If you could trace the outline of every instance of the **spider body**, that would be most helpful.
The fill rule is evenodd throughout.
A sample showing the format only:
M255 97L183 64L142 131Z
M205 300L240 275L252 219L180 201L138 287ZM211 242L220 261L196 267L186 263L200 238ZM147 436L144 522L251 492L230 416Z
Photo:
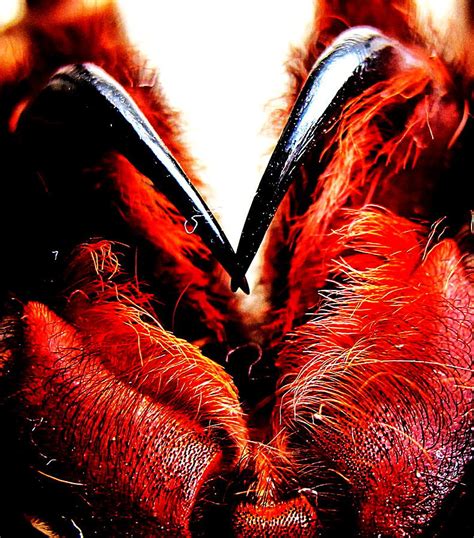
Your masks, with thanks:
M40 3L0 37L5 54L0 73L0 143L3 150L4 195L1 214L4 239L0 373L2 427L6 433L2 460L11 462L4 478L11 494L0 522L1 536L340 536L468 536L472 528L467 507L472 497L471 429L474 298L470 189L466 179L472 171L472 84L469 59L433 58L413 42L414 31L398 8L376 1L358 12L337 2L320 6L312 33L292 63L294 87L286 114L288 120L252 204L236 254L197 191L201 186L160 91L143 83L140 62L128 43L114 5L72 11L58 3L48 8ZM256 328L230 290L228 272L236 287L246 288L245 274L273 218L264 249L261 282L266 299ZM340 87L322 110L322 95L338 75ZM351 29L321 54L343 29L361 24L378 27ZM393 17L380 16L383 6Z

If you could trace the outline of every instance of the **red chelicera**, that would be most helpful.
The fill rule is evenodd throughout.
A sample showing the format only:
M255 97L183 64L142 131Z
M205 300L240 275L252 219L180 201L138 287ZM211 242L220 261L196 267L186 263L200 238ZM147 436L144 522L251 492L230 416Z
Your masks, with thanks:
M6 479L12 494L0 522L1 536L35 535L60 536L308 536L323 535L407 536L469 533L464 511L455 511L469 491L469 460L473 442L471 430L474 290L466 181L470 163L469 79L417 48L412 65L356 96L343 108L339 122L326 134L324 151L303 165L281 206L266 243L262 279L269 292L262 327L250 327L231 294L222 271L197 235L187 233L183 216L127 160L114 154L89 156L39 177L17 146L13 132L23 109L54 70L65 63L92 61L103 67L125 87L196 184L191 161L172 126L175 120L154 88L141 85L140 63L126 41L114 6L67 11L58 3L46 9L40 3L0 36L4 58L0 71L1 142L5 149L6 198L1 211L4 227L22 213L27 232L15 229L5 239L9 258L2 287L1 418L8 437L2 450L12 463ZM320 51L344 27L368 22L403 40L410 38L410 3L387 6L379 1L357 10L334 1L321 7L309 41L292 63L295 98ZM257 364L246 353L250 333L263 353Z

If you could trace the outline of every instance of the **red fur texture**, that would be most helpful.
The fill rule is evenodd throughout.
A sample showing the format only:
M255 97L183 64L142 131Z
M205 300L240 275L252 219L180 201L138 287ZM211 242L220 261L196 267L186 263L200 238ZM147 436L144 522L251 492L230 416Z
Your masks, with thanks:
M39 424L35 431L49 457L62 461L66 456L77 469L75 473L61 478L81 489L92 500L102 503L111 519L108 530L119 533L119 525L138 519L140 523L134 525L140 533L153 533L157 528L161 532L189 536L190 519L200 489L204 481L220 470L222 454L218 446L204 428L175 409L171 409L150 396L129 386L127 382L112 375L101 357L97 356L76 331L41 304L31 303L25 308L25 338L29 362L24 368L25 379L19 403L30 420L38 420ZM38 468L37 473L55 473L48 468L44 471ZM44 416L50 417L46 423L41 422ZM125 501L127 509L120 513Z
M274 324L285 334L297 320L318 303L317 291L331 276L328 266L337 254L339 249L337 233L332 233L343 225L345 217L341 210L346 207L357 208L373 203L389 208L397 214L413 218L429 218L434 193L450 143L461 120L461 114L455 102L449 95L450 82L440 64L421 57L420 64L372 87L347 105L337 129L326 145L332 156L324 170L319 176L315 187L310 187L316 180L311 167L304 169L298 186L293 187L279 211L279 219L268 245L264 275L271 282L279 271L278 260L281 252L286 251L290 257L286 286L283 290L275 290L275 296L283 291L287 295L283 311L278 311ZM408 116L402 126L396 126L397 110L408 111ZM301 182L309 192L308 198L302 199Z
M428 249L412 223L380 210L367 209L349 214L349 223L339 230L341 255L334 259L334 272L343 278L335 289L326 293L316 317L296 330L279 354L278 362L282 372L278 402L274 414L274 431L287 430L296 458L300 458L301 473L316 484L326 474L342 477L354 493L364 534L411 536L421 531L439 509L442 501L461 479L463 466L469 460L472 443L469 414L471 403L471 370L473 353L474 295L472 276L465 271L458 249L453 241L445 240Z
M191 516L202 485L214 475L233 468L245 449L247 436L243 415L232 380L221 368L201 354L198 349L161 328L144 307L146 300L131 284L114 282L119 272L118 260L108 242L81 248L70 272L81 281L81 287L72 292L65 313L71 323L64 321L42 304L30 303L25 307L23 320L26 362L23 367L18 406L28 418L39 422L36 432L48 457L61 462L69 459L75 469L67 479L75 483L87 484L87 496L107 507L108 516L117 521L111 525L119 533L120 525L131 524L140 535L156 532L189 535ZM136 513L121 514L114 502L135 505ZM50 474L46 468L37 472Z
M222 270L173 205L122 157L112 152L76 163L65 162L59 173L38 171L17 145L14 132L21 111L60 65L84 61L98 63L128 91L196 186L202 188L178 133L179 116L167 107L157 80L128 42L115 3L69 2L32 2L21 20L0 34L0 144L4 150L5 195L0 214L5 240L7 276L1 279L0 366L0 425L7 434L0 456L12 464L4 481L12 496L0 521L1 536L28 536L36 530L50 536L97 536L236 536L244 538L287 536L430 536L445 531L444 508L467 493L465 479L474 443L471 424L474 308L474 264L465 179L472 170L472 95L451 67L413 41L410 2L320 2L309 38L290 63L293 84L278 122L285 118L318 55L342 29L357 24L371 24L409 45L414 63L351 100L325 138L324 151L302 166L274 221L266 244L261 279L268 291L267 317L261 327L251 327L226 285ZM254 363L248 348L261 353Z

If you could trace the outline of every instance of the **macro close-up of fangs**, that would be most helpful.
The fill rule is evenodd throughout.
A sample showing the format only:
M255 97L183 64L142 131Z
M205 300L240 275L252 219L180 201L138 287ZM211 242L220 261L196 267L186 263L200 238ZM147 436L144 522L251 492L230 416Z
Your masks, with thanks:
M168 30L168 45L156 45L156 64L136 43L147 31L131 32L123 0L23 0L9 18L0 10L0 142L2 255L0 297L0 410L3 499L0 505L0 538L59 537L468 537L474 536L472 381L474 350L474 7L470 0L425 1L421 0L312 1L299 41L284 49L278 62L287 82L268 96L264 120L243 100L272 79L263 63L251 76L243 71L263 50L275 64L278 49L265 40L249 45L252 32L261 36L274 25L273 12L298 12L299 2L276 2L262 14L255 3L214 3L215 18L200 15L200 1L180 2L182 24L166 20L166 2L141 2L142 20L160 24L156 37ZM196 145L185 135L189 121L173 99L161 58L182 46L190 61L175 60L172 71L184 74L181 95L191 95L207 121L222 121L211 142L199 129ZM233 135L244 112L270 137L253 175L237 171L256 146L246 135ZM219 182L208 181L199 153L200 143L224 162ZM234 30L240 56L225 55L224 38ZM190 28L214 40L203 54ZM219 188L232 194L227 206L215 196ZM232 212L241 214L240 224L228 225ZM217 84L206 75L210 60ZM238 197L248 180L249 198Z

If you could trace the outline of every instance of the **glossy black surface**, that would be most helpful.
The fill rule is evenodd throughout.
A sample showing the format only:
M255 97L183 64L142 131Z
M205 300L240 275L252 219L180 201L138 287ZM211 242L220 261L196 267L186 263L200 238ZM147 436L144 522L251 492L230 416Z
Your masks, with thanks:
M322 150L322 139L337 121L344 106L349 100L413 60L405 49L397 42L388 38L375 29L368 27L355 27L341 34L316 62L294 106L262 178L248 214L242 233L237 251L237 255L242 274L246 273L261 244L279 205L290 186L296 171L309 155Z
M228 273L237 280L238 286L248 293L248 285L237 269L235 253L212 213L166 146L126 90L100 68L92 64L79 64L67 66L58 71L23 113L17 129L18 134L30 148L36 147L39 154L49 145L48 151L56 151L99 153L108 150L115 150L121 153L143 174L150 179L155 188L166 195L186 219L200 222L195 231Z

